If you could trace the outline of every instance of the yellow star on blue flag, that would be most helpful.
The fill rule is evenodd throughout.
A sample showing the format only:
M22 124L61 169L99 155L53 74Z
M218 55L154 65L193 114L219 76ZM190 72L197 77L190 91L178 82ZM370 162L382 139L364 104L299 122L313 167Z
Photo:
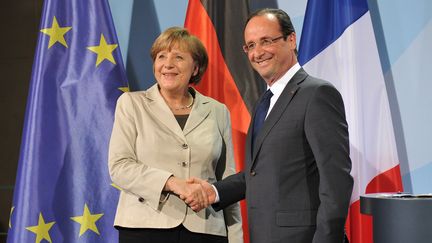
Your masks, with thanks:
M15 207L12 207L10 213L9 224L9 228L13 227L12 226L11 221L12 215L14 208Z
M100 219L103 215L104 214L91 214L90 210L88 208L87 204L84 204L84 208L82 216L71 217L72 220L80 224L80 229L79 236L80 236L86 232L87 230L91 230L99 235L100 234L96 225L96 221Z
M39 215L38 223L36 226L32 226L26 227L26 229L36 234L36 238L35 242L38 243L45 239L46 240L49 242L52 242L51 239L49 232L49 231L51 228L55 223L56 222L50 222L46 223L41 212Z
M52 47L55 43L59 42L60 43L67 48L68 48L68 46L64 37L64 36L68 31L72 29L72 27L60 27L55 16L54 15L51 28L46 28L39 30L43 33L49 36L50 38L48 46L48 49Z
M130 90L128 86L124 87L119 87L118 89L122 91L123 92L129 92Z
M116 63L112 54L112 53L118 46L118 44L107 44L107 43L103 34L101 34L101 36L99 46L91 46L86 48L97 54L96 66L98 66L102 61L107 60L114 64L116 64Z

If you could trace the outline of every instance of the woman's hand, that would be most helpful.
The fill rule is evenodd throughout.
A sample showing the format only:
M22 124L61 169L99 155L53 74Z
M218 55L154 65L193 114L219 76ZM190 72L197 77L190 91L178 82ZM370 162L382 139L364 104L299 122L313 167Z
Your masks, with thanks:
M206 195L208 203L211 204L215 203L216 201L216 194L215 190L211 184L206 181L199 178L193 177L185 181L189 184L194 185L200 185L204 191ZM195 211L200 211L202 208L199 207L199 205L188 205Z
M202 185L197 183L188 183L184 180L173 176L171 176L167 181L163 190L172 192L178 195L187 204L196 212L200 211L200 210L209 206L209 202L208 197Z

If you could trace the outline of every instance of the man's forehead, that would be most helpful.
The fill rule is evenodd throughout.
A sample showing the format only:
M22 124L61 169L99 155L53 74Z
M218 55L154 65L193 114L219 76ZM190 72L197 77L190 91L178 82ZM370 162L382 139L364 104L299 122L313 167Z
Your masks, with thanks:
M276 21L273 21L273 19L269 19L265 16L256 16L250 20L244 31L244 39L246 40L249 38L256 38L263 39L261 38L271 37L275 35L280 34L280 28L279 23L276 18ZM261 18L259 19L254 19L256 18Z
M266 14L255 16L250 19L248 25L251 23L260 22L266 22L268 21L269 23L272 22L278 23L278 19L277 18L274 14L270 13L266 13Z

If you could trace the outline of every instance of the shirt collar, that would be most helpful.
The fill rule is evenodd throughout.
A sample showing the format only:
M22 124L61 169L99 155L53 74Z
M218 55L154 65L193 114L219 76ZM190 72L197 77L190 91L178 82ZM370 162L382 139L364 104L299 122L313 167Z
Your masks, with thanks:
M269 87L268 85L267 88L268 89L270 88L271 91L275 97L279 97L282 92L288 83L293 77L300 69L301 67L299 63L298 62L292 66L280 79L273 83L273 85Z

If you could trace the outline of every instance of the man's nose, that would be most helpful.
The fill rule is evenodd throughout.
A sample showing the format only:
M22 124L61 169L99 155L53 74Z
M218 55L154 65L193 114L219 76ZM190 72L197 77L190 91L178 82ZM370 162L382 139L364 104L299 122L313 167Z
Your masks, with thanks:
M254 57L255 58L259 58L263 56L265 52L262 46L261 45L257 45L254 49L252 54Z

